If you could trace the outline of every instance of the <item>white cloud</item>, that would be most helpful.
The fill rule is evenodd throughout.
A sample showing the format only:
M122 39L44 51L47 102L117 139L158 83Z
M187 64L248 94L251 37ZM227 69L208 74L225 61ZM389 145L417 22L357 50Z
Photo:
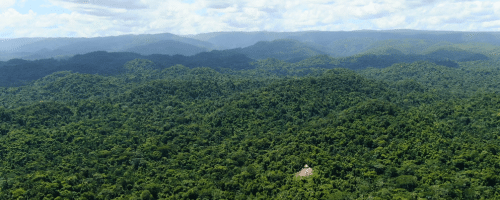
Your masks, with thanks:
M1 0L0 3L0 9L2 9L2 10L10 7L14 5L15 5L16 1L17 0Z
M494 20L496 21L492 21L484 22L482 23L483 27L489 27L487 28L492 27L500 27L500 20Z
M121 8L130 10L139 9L145 9L149 7L148 5L139 0L108 0L104 1L100 0L101 1L91 0L50 0L50 1L55 4L60 3L66 4L64 5L72 6L72 8L77 8L78 6L82 6L84 7L88 5L92 5L101 7L114 8Z
M375 25L379 28L384 29L395 29L397 28L408 24L406 18L406 16L398 15L394 15L390 16L376 19L373 20Z
M17 3L13 0L2 0L0 4L1 11L0 30L12 30L14 37L31 37L35 36L44 37L67 35L92 37L125 34L136 34L169 32L175 34L194 34L206 32L229 31L250 31L254 30L281 31L320 30L328 31L370 29L407 29L473 31L500 31L500 2L495 1L465 0L404 0L400 1L388 0L310 0L306 1L298 0L196 0L188 2L181 0L100 0L48 0L55 8L60 7L70 10L72 14L51 14L47 15L37 14L36 8L25 14L21 14L11 7Z
M0 18L3 19L0 23L0 29L3 29L7 27L13 27L17 28L19 26L26 26L31 25L30 21L31 21L36 18L35 17L36 15L37 14L32 11L31 11L27 14L22 14L16 11L15 9L9 8L4 12L0 13Z

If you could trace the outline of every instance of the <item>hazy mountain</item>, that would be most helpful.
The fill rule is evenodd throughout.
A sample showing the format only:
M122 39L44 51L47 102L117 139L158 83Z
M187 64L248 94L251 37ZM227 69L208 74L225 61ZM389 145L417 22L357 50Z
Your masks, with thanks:
M192 54L203 49L180 42L168 40L150 45L129 49L144 53L162 52L167 53L176 53L177 55L156 54L146 55L129 52L112 52L98 51L84 54L80 54L60 60L52 59L42 59L34 61L28 61L20 59L15 59L0 63L1 76L2 80L1 85L18 85L24 82L38 79L53 72L67 70L75 72L90 74L102 74L111 75L124 72L123 65L128 61L139 58L151 60L159 65L160 69L180 64L190 68L207 67L218 70L223 69L237 70L252 69L258 66L276 66L275 58L288 64L293 63L295 68L304 69L313 67L320 68L345 68L355 70L365 69L370 67L377 68L385 68L397 63L411 63L417 61L429 61L439 65L458 69L460 62L488 60L488 56L454 47L430 48L424 51L425 54L406 54L398 49L390 47L386 48L379 48L373 53L358 54L353 56L341 57L330 57L323 52L295 40L286 39L284 40L276 40L271 42L263 41L249 47L226 50L213 50L209 52L203 52L190 56L178 55L181 54ZM257 64L251 64L257 60L265 60ZM45 53L46 48L34 53Z
M126 52L131 52L138 53L143 55L160 54L174 55L177 54L189 56L197 54L201 52L207 51L208 49L185 43L177 41L171 40L165 40L157 42L148 44L134 47L122 50Z
M278 39L285 39L288 34L279 32L270 32L259 32L221 32L205 33L194 35L184 35L183 37L191 38L212 43L217 47L217 50L240 48L251 46L260 41L270 41Z
M360 31L337 31L333 32L323 31L283 32L219 32L180 36L168 33L156 34L129 35L89 38L31 38L3 39L0 45L0 59L5 60L14 58L39 59L54 57L61 57L97 51L120 52L135 48L139 49L144 48L140 52L148 54L168 52L164 54L179 53L188 53L184 55L193 55L202 49L211 50L223 50L248 47L263 41L270 41L284 39L291 39L305 44L314 51L320 51L334 57L344 57L364 53L368 53L374 49L395 48L406 54L419 54L433 46L438 47L443 46L469 44L473 43L478 44L500 45L500 34L487 32L476 33L472 32L430 31L404 30L376 31L362 30ZM155 50L158 42L167 40L176 41L191 45L201 49L191 51L181 48L195 48L179 46L180 49L172 49L168 48ZM259 58L265 58L254 54L244 53L248 55L254 55ZM284 54L282 59L289 60ZM270 57L279 57L279 55L274 55ZM152 49L148 49L150 44ZM286 53L291 56L294 54Z
M14 52L14 53L7 51L0 51L0 61L6 61L11 59L20 58L27 56L28 56L32 53L26 52Z
M425 54L426 57L431 60L445 60L447 59L455 61L462 62L480 60L487 60L488 58L487 56L479 53L472 53L461 49L455 48L442 48Z
M261 41L249 47L226 50L224 51L231 52L240 53L245 55L253 59L261 59L274 58L285 61L290 62L297 62L304 59L314 56L326 53L311 46L301 42L295 40L287 39L279 39L281 40L265 41Z
M75 52L65 51L61 49L50 50L46 48L44 48L42 49L37 51L21 57L21 58L29 60L45 59L52 58L56 58L64 56L73 56L74 54L78 54Z
M0 52L5 51L7 52L18 51L20 47L34 43L41 40L44 40L44 38L19 38L11 39L3 38L1 39L0 40Z
M34 59L40 59L88 53L95 51L101 51L118 52L137 47L148 45L167 40L175 41L179 43L183 43L203 49L214 49L214 45L208 42L201 41L194 39L182 37L168 33L159 34L127 35L105 37L87 38L40 38L28 40L24 38L14 39L10 39L6 45L0 44L0 50L2 50L0 58L4 60L15 58Z
M365 69L369 67L378 68L384 68L389 67L397 63L412 63L418 61L429 61L435 64L453 68L459 67L458 62L477 61L483 61L489 59L485 54L475 53L459 49L454 49L450 48L444 49L440 49L424 54L405 54L398 50L393 48L387 48L382 52L362 54L339 58L334 58L329 56L323 55L314 56L294 64L294 67L299 68L309 68L313 67L326 68L335 68L340 67L355 70Z
M397 48L404 53L410 53L419 54L423 50L435 44L443 45L446 44L481 43L486 43L496 45L500 45L500 33L486 32L479 33L475 32L432 31L406 30L393 30L383 31L362 30L358 31L313 31L291 32L217 32L183 36L213 43L219 49L242 48L250 46L260 41L270 41L278 39L291 39L308 44L314 44L318 46L314 47L332 56L339 57L350 56L366 52L374 48L380 48L386 45L419 46L423 48L415 50L409 49L404 50Z
M69 58L60 60L52 59L44 59L34 60L12 59L5 62L0 61L0 86L12 86L23 85L27 82L39 79L52 73L59 71L71 71L86 74L114 75L126 72L124 66L127 62L138 58L151 60L156 63L159 69L165 68L179 64L183 65L189 68L203 67L207 67L215 69L227 69L234 70L251 69L255 67L250 64L256 60L249 58L243 54L235 53L228 53L219 51L203 52L192 56L155 54L146 56L130 52L116 52L96 51L84 54L78 54Z

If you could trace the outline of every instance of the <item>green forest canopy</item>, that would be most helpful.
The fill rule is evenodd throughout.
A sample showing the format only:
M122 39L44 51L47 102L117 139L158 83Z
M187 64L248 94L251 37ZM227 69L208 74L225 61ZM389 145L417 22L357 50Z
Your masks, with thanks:
M262 60L254 63L255 69L236 70L201 67L189 68L182 65L160 68L153 61L138 59L127 62L123 67L124 73L108 76L59 71L20 87L2 87L0 91L0 199L279 199L480 199L500 199L500 146L500 104L498 64L493 60L457 61L459 67L451 68L428 61L397 63L385 68L366 68L356 71L343 68L328 69L303 62L292 64L274 59ZM306 163L315 170L313 175L302 179L293 178Z

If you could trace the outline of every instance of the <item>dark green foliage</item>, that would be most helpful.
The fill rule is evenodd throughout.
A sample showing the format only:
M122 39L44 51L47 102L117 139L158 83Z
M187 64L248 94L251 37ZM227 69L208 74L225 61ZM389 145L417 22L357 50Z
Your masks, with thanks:
M192 67L177 65L166 67L150 60L131 59L122 66L123 73L112 76L66 72L56 72L21 87L0 88L0 199L281 199L498 199L500 187L499 142L500 104L498 64L491 60L458 62L458 68L452 68L425 61L393 64L385 69L370 68L360 71L341 68L329 69L317 67L331 58L322 56L292 64L276 59L261 60L252 64L253 70L236 70L228 68ZM294 176L306 163L314 170L312 176L300 178Z
M412 191L418 186L417 182L417 178L415 176L409 175L402 175L395 178L395 183L397 187L403 188L409 190L407 191Z

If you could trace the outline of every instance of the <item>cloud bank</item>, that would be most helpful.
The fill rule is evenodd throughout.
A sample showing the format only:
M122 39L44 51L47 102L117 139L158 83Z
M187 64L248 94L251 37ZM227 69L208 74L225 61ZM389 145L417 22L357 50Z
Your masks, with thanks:
M370 1L366 0L309 0L304 3L300 0L174 0L45 0L49 5L44 6L54 8L54 13L41 13L38 9L42 6L32 6L29 11L23 13L16 9L16 5L21 4L29 7L30 1L2 0L0 4L0 38L39 37L97 37L130 34L141 34L170 33L184 35L223 31L269 31L284 32L314 30L327 31L346 31L368 29L377 30L400 29L465 31L500 31L500 2L496 1L466 0L403 0L399 1L387 0ZM56 13L57 8L71 11L67 13Z

